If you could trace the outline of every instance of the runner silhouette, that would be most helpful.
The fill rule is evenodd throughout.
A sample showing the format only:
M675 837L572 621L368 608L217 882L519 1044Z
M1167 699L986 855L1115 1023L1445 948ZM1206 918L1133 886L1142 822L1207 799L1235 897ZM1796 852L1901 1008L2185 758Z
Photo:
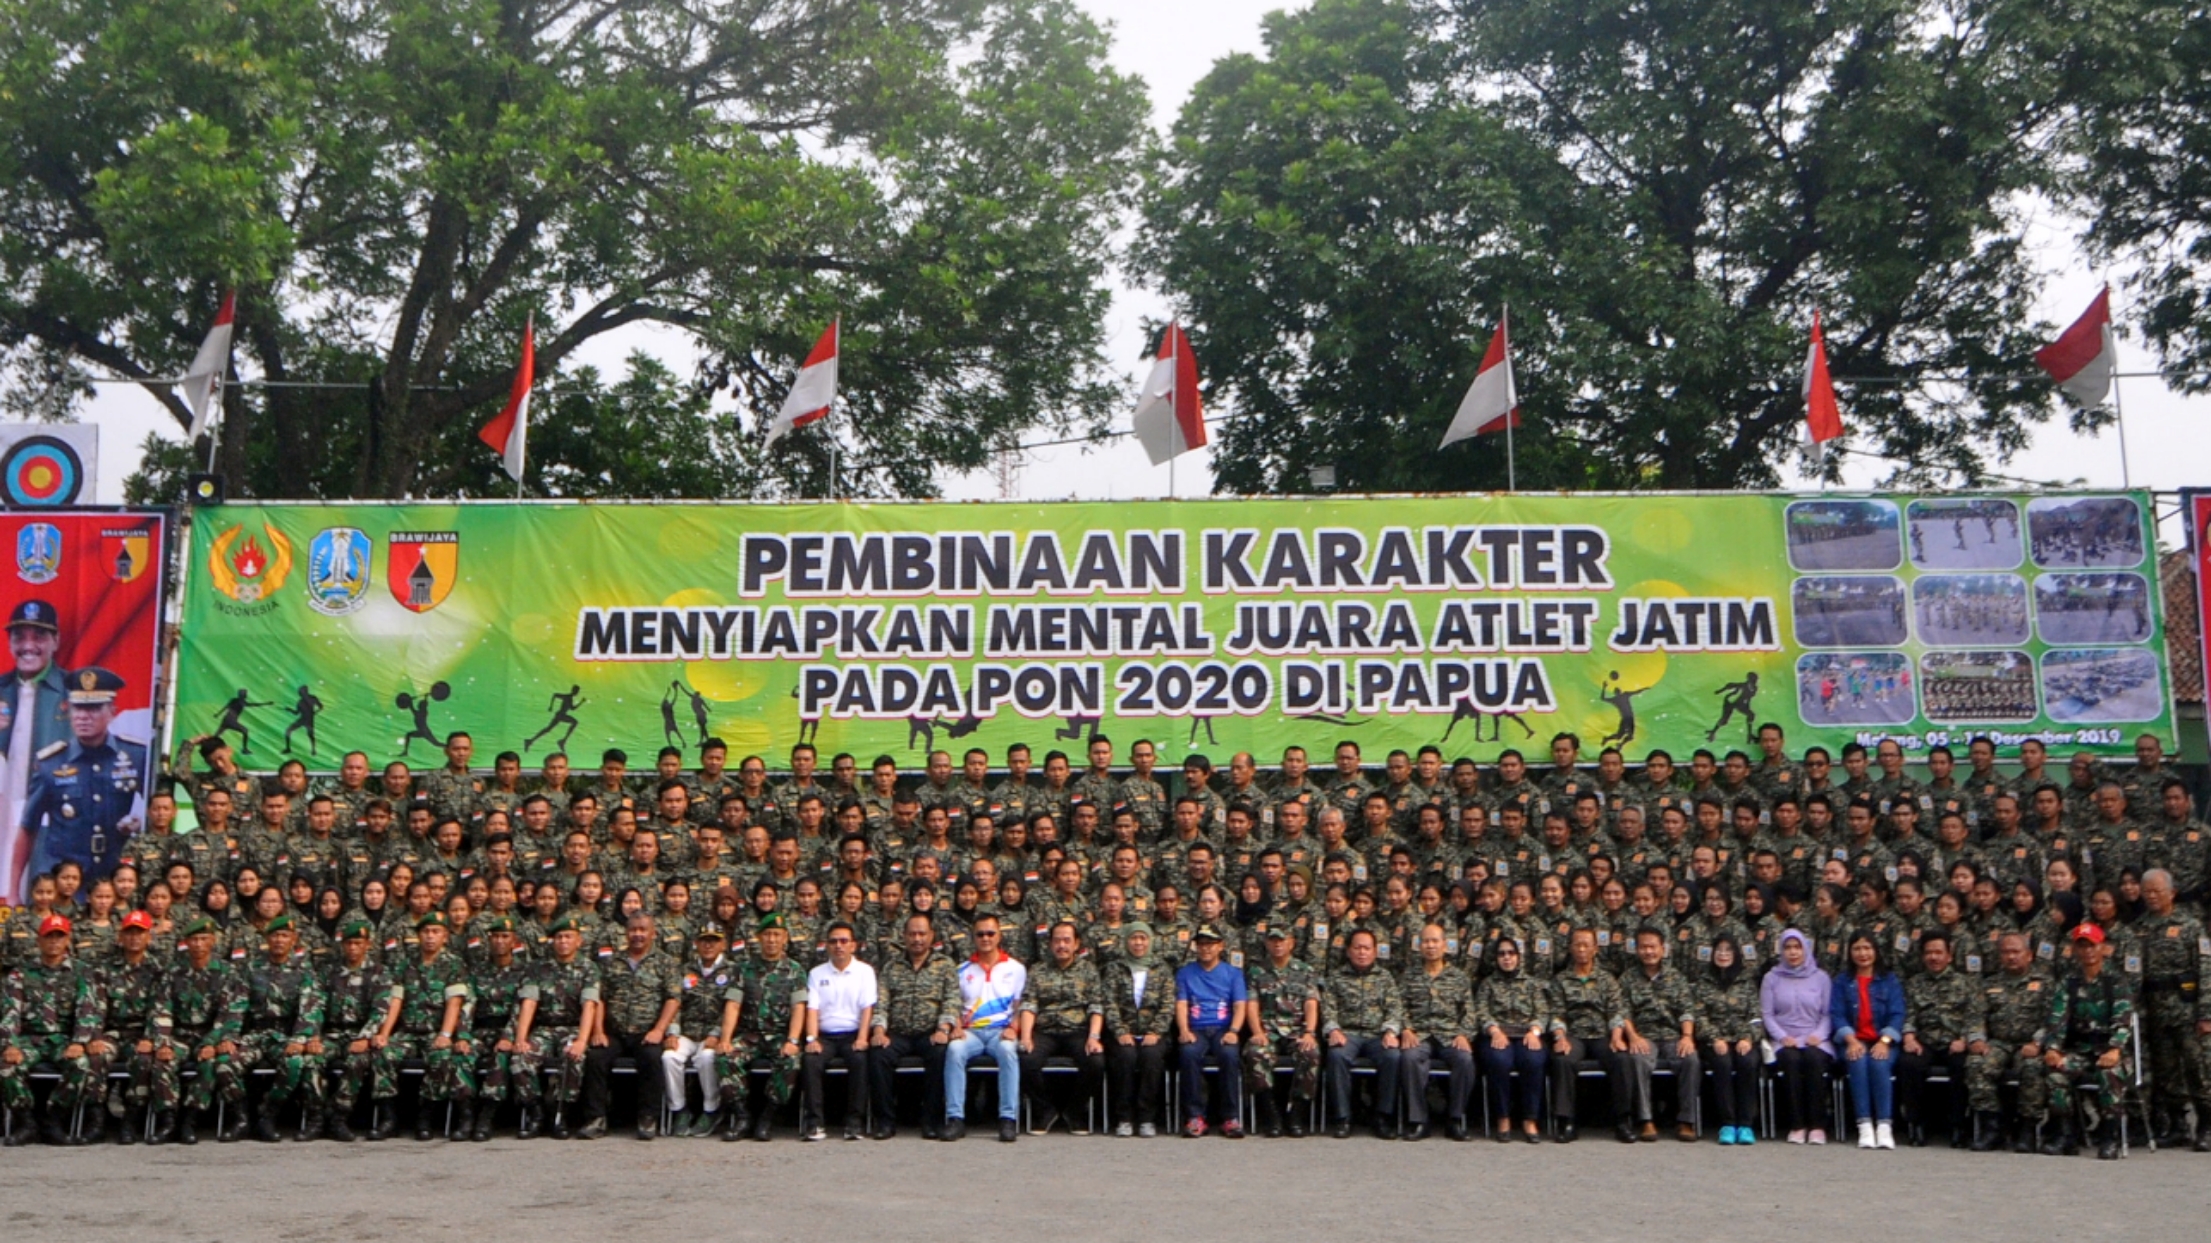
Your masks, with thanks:
M699 745L703 746L711 734L710 724L711 706L707 698L692 687L678 680L674 685L687 698L697 727Z
M1707 742L1713 741L1720 729L1724 727L1739 713L1745 718L1748 739L1755 742L1757 735L1757 718L1753 702L1758 692L1758 674L1749 672L1742 681L1727 684L1713 692L1722 696L1722 715L1707 734Z
M304 728L309 741L309 755L318 753L315 725L317 716L327 706L304 685L298 688L293 718L285 731L283 749L288 752L293 750L293 735Z
M671 745L680 747L685 740L679 725L677 713L677 700L679 693L679 683L672 681L664 694L660 704L664 733L664 740Z
M1599 700L1613 707L1618 713L1618 725L1616 731L1602 739L1601 747L1623 746L1636 737L1637 727L1633 698L1652 688L1648 687L1630 691L1620 686L1620 673L1612 670L1608 679L1608 690L1599 693Z
M548 708L552 715L546 726L526 740L523 750L528 751L539 741L565 725L565 731L556 749L564 752L580 723L574 712L587 701L580 695L580 686L573 684L566 693L557 693L550 697Z
M255 708L276 706L273 701L265 702L251 700L247 689L241 687L235 696L226 703L221 710L220 718L211 735L218 738L227 731L236 731L240 740L238 750L242 753L250 753L250 734L242 719L245 711Z

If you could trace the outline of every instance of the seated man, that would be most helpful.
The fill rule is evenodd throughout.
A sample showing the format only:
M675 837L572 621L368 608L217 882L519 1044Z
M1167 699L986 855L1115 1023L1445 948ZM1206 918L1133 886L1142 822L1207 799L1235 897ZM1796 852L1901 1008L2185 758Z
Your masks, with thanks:
M959 1020L945 1056L946 1142L964 1139L968 1063L979 1056L991 1056L998 1068L999 1141L1012 1144L1018 1137L1020 1070L1018 1048L1012 1037L1014 1019L1026 986L1026 971L1022 964L1002 953L999 917L986 912L975 917L970 930L976 950L958 972L961 1000Z
M900 1058L911 1056L922 1061L924 1082L923 1137L939 1139L943 1112L943 1053L959 1013L960 995L954 966L934 948L934 932L928 915L916 913L905 917L900 928L900 953L882 960L878 973L879 1002L874 1013L870 1054L871 1098L880 1108L873 1137L887 1140L895 1134L895 1076Z
M825 1066L831 1058L842 1059L847 1067L843 1139L860 1139L869 1101L868 1042L874 1012L879 1000L874 968L856 958L857 934L850 924L840 921L830 924L826 932L828 959L808 972L805 1012L806 1040L803 1053L804 1097L802 1105L804 1139L810 1142L825 1139Z
M1396 1139L1397 1092L1401 1073L1398 1035L1405 1026L1404 1006L1394 978L1376 966L1377 940L1371 929L1360 928L1346 940L1346 966L1328 977L1322 996L1322 1029L1325 1048L1325 1079L1334 1138L1348 1138L1351 1132L1351 1072L1358 1059L1367 1058L1376 1068L1375 1133L1379 1139Z
M2052 982L2035 967L2024 933L2008 932L1998 938L1998 972L1982 978L1983 1039L1968 1045L1967 1078L1969 1103L1974 1115L1973 1151L1990 1152L2004 1145L1999 1089L2007 1072L2015 1069L2019 1077L2017 1113L2013 1128L2013 1151L2023 1153L2033 1151L2034 1136L2045 1110L2047 1084L2043 1064Z
M1637 964L1621 982L1629 1020L1624 1030L1626 1062L1637 1139L1648 1143L1657 1139L1651 1088L1654 1071L1663 1067L1673 1072L1677 1088L1677 1137L1687 1143L1696 1140L1701 1088L1701 1061L1695 1042L1694 990L1685 977L1667 961L1665 935L1647 924L1636 933Z
M1207 1130L1207 1092L1203 1071L1207 1057L1217 1062L1222 1100L1222 1135L1232 1139L1242 1139L1241 1110L1242 1065L1239 1033L1248 1018L1248 986L1242 969L1223 961L1224 934L1213 924L1202 924L1192 932L1196 959L1179 967L1175 977L1176 1021L1183 1100L1183 1134L1196 1139Z
M1579 928L1570 935L1568 964L1553 980L1557 1010L1552 1025L1555 1074L1553 1108L1560 1143L1574 1142L1578 1134L1576 1126L1578 1067L1585 1059L1595 1059L1605 1072L1609 1099L1616 1114L1629 1096L1624 1062L1626 1003L1617 978L1598 963L1597 933L1591 928Z
M1927 1119L1924 1103L1929 1072L1937 1066L1945 1068L1953 1089L1952 1098L1962 1104L1968 1049L1972 1042L1983 1039L1979 981L1953 965L1950 938L1939 930L1925 933L1918 948L1924 969L1906 979L1907 1005L1901 1052L1895 1071L1898 1112L1913 1146L1924 1145ZM1962 1117L1952 1117L1952 1147L1963 1147L1968 1137Z
M69 1129L74 1110L86 1091L89 1063L87 1047L100 1035L100 1019L93 974L71 955L73 929L68 917L48 913L37 926L37 958L7 973L0 999L0 1103L14 1118L6 1143L19 1145L29 1132L34 1104L29 1075L40 1064L55 1067L63 1077L49 1098L38 1130L48 1144L73 1146L84 1142Z
M1444 928L1429 924L1420 930L1417 944L1419 959L1401 982L1407 1025L1400 1038L1408 1130L1404 1138L1415 1142L1429 1135L1427 1093L1431 1063L1440 1059L1448 1069L1446 1132L1451 1139L1463 1142L1469 1138L1466 1113L1476 1074L1472 1041L1476 1029L1471 978L1463 967L1447 959ZM1528 1082L1541 1082L1533 1074Z
M2048 1047L2042 1058L2048 1073L2049 1108L2058 1128L2041 1150L2047 1155L2070 1155L2077 1150L2074 1091L2076 1083L2092 1090L2099 1160L2111 1160L2119 1157L2119 1121L2131 1070L2129 1054L2133 1015L2138 1002L2138 986L2130 973L2105 969L2109 950L2102 928L2086 921L2073 929L2074 967L2062 984L2051 992Z
M1104 1075L1104 988L1095 964L1079 956L1080 936L1073 921L1061 921L1049 929L1046 960L1030 971L1017 1018L1023 1089L1030 1101L1032 1134L1045 1134L1063 1116L1075 1134L1088 1134L1087 1109ZM1072 1061L1078 1070L1076 1097L1054 1099L1043 1072L1048 1059L1059 1056Z

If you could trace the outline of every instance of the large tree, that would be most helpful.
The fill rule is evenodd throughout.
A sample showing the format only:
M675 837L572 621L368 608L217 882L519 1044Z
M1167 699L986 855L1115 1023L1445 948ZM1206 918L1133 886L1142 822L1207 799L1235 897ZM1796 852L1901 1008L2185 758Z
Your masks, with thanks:
M1103 280L1146 110L1139 85L1106 67L1104 34L1065 0L258 0L181 7L140 0L0 0L0 346L17 388L52 407L80 398L85 370L134 378L178 375L228 287L238 290L237 370L267 385L227 390L219 451L234 488L262 496L461 494L501 487L467 433L503 399L524 316L537 316L540 375L553 375L586 342L633 325L671 326L704 361L689 386L650 370L607 392L607 427L568 403L582 435L540 441L541 487L653 491L668 486L824 493L827 438L808 431L766 460L715 434L704 394L733 393L753 427L778 403L796 362L833 314L844 321L841 491L927 494L939 470L975 467L1023 428L1098 425L1113 399L1101 365ZM641 432L644 406L686 425L701 471L667 472L650 435L594 446L594 436ZM187 413L173 391L153 386L181 425Z
M2041 330L2029 312L2038 277L2021 243L2023 204L2055 175L2052 133L2079 87L2066 36L2106 26L2036 0L1323 0L1267 21L1265 55L1225 58L1199 86L1180 117L1142 241L1144 263L1194 324L1195 350L1233 411L1216 461L1220 488L1236 492L1299 489L1312 465L1335 465L1345 488L1412 489L1502 486L1504 445L1489 438L1435 451L1503 305L1510 303L1526 427L1519 438L1521 486L1730 487L1772 485L1799 451L1802 359L1814 310L1822 311L1854 449L1891 459L1901 480L1976 482L2054 409L2046 384L2019 378Z

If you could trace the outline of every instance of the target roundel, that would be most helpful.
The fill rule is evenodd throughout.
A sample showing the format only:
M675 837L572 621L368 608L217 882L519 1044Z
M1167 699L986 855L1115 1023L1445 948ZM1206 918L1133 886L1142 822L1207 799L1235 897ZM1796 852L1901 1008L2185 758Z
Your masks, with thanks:
M12 443L0 459L0 495L10 507L50 507L76 504L80 499L85 477L84 465L75 447L57 437L46 435L33 435Z

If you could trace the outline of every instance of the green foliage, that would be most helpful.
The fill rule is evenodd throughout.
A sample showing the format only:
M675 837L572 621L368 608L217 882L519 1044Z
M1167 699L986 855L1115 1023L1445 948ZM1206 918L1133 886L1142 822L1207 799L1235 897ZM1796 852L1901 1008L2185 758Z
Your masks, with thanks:
M633 324L668 324L697 344L707 388L734 392L752 429L773 413L797 361L832 314L846 319L843 491L929 493L938 471L981 463L991 446L1032 427L1096 426L1115 397L1101 382L1103 279L1145 108L1139 85L1105 67L1103 35L1066 0L744 0L703 9L662 0L249 0L181 8L135 0L0 0L0 348L11 371L58 357L126 377L174 376L191 357L225 288L238 288L238 372L280 384L227 390L220 461L241 496L388 496L478 491L492 465L471 434L503 401L524 316L538 316L540 377L577 393L548 405L573 427L543 436L544 487L654 495L733 486L763 494L826 489L819 431L759 465L712 432L675 454L648 408L703 427L706 398L661 371L638 370L611 388L562 366L582 343Z
M2017 378L2044 330L2029 314L2038 279L2022 250L2021 201L2054 182L2052 130L2076 88L2063 59L2049 53L2051 19L2022 0L1965 5L1926 0L1655 0L1319 0L1308 10L1268 18L1265 56L1224 59L1183 109L1148 216L1140 256L1188 314L1209 379L1235 406L1215 466L1225 491L1298 490L1311 464L1337 463L1341 487L1366 490L1500 488L1506 475L1501 437L1434 450L1507 302L1526 424L1518 439L1522 487L1733 487L1771 485L1798 448L1804 344L1813 310L1822 310L1843 394L1852 447L1896 459L1900 480L1971 482L2019 446L2053 408L2047 384Z

